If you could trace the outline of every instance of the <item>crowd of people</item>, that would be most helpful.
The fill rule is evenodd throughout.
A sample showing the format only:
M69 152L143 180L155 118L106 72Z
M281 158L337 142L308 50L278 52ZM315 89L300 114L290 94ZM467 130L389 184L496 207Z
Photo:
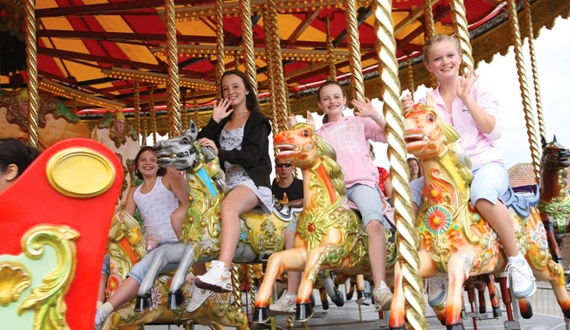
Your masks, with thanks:
M217 154L229 188L221 206L221 248L219 259L212 261L207 273L204 266L195 267L195 286L201 290L200 302L208 296L207 291L228 292L232 290L229 268L239 240L239 215L258 206L271 213L273 195L279 200L292 201L303 199L303 182L296 176L293 164L277 160L275 164L276 180L271 184L270 178L272 167L269 152L270 121L260 111L257 95L244 74L236 70L225 72L221 79L222 99L214 104L211 119L198 135L200 145L212 148ZM454 126L461 136L461 145L472 159L474 180L471 185L472 204L497 233L507 255L514 295L519 299L533 294L536 289L531 269L518 248L508 210L499 198L508 187L508 177L500 151L495 142L501 135L502 126L497 100L472 71L460 74L462 56L456 38L437 34L424 48L424 65L438 79L439 85L433 90L438 118ZM358 206L369 241L369 253L373 282L372 296L377 310L388 310L392 299L392 292L385 282L386 240L384 229L391 226L383 215L382 198L390 201L392 187L388 171L374 164L375 157L370 141L386 143L384 128L386 123L382 113L374 108L368 98L352 100L356 116L343 116L348 99L341 85L334 81L325 81L317 91L317 105L324 114L323 125L315 131L331 144L336 151L337 161L343 170L348 199ZM143 180L142 184L129 190L124 211L133 215L138 208L143 219L144 233L149 253L136 264L115 294L106 301L101 293L96 316L96 326L100 326L111 312L134 297L149 265L154 249L160 245L178 243L188 193L184 176L174 168L160 169L151 147L143 147L135 157L136 175ZM1 139L0 144L0 192L8 187L38 155L38 151L14 139ZM276 313L293 313L301 274L289 271L287 291L269 308ZM413 196L413 208L417 212L422 203L423 180L420 161L414 157L407 159ZM429 280L428 303L436 307L445 300L446 282L445 276ZM285 249L293 248L296 223L292 223L285 231ZM412 110L413 102L408 94L401 99L405 112ZM108 275L108 258L103 268L102 288ZM294 115L286 119L290 128L297 123Z

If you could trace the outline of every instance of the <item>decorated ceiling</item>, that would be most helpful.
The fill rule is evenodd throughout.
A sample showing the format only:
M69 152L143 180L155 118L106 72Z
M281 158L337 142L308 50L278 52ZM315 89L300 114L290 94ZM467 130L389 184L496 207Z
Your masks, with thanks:
M163 0L36 0L38 71L40 93L51 94L80 115L100 110L133 108L135 102L134 77L139 77L141 106L148 105L152 89L152 101L158 106L164 105L167 73L165 9ZM343 0L276 0L278 32L283 59L283 70L290 96L292 111L304 110L303 93L316 83L325 79L329 70L329 57L327 53L327 36L333 45L337 76L342 77L349 73L345 5ZM176 0L176 24L181 95L188 104L206 105L216 97L215 64L218 59L216 52L216 21L213 1ZM0 0L0 28L2 39L0 43L0 89L9 91L26 85L25 53L26 37L23 29L25 8L23 0ZM498 52L505 52L512 42L505 2L492 0L468 0L465 4L475 61L489 60ZM392 5L398 58L400 62L402 88L409 86L408 59L412 58L412 75L417 84L427 81L427 75L420 61L426 26L423 16L424 0L395 0ZM356 1L360 47L366 82L366 94L373 96L379 92L373 1ZM239 1L223 1L224 61L226 70L236 68L244 70L242 30ZM264 8L265 0L251 0L251 19L259 93L263 96L269 89L267 47ZM551 26L557 16L569 17L570 2L563 0L530 0L535 37L542 26ZM450 5L447 0L431 0L436 33L453 33ZM521 12L519 21L524 35L527 17ZM331 26L327 34L327 19ZM522 12L522 0L518 6Z

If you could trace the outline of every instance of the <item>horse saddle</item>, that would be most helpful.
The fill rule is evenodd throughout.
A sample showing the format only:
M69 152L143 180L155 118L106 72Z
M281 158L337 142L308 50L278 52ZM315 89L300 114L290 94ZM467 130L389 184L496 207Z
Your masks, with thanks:
M523 194L519 193L515 193L513 189L510 186L508 189L500 198L507 207L512 207L517 213L520 217L524 218L530 216L530 208L534 207L538 204L540 196L539 197L538 186L534 185L532 191Z

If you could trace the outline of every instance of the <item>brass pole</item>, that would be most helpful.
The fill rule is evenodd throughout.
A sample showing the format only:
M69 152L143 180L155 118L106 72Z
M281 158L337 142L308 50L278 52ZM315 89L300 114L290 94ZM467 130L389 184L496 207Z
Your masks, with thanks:
M529 0L523 0L523 3L525 10L527 22L527 31L529 46L529 51L530 55L534 86L535 95L536 107L538 118L538 123L539 133L541 138L546 138L544 121L541 98L539 82L538 72L534 42L534 37L532 21L531 6Z
M396 44L394 36L394 27L391 13L392 1L384 0L374 0L373 5L375 17L374 29L377 37L376 46L379 60L379 74L382 82L380 91L384 104L383 112L386 119L386 126L385 130L388 143L388 154L391 170L391 179L393 184L396 226L398 233L398 242L399 262L401 266L403 281L403 289L406 302L406 318L410 326L414 329L428 329L425 319L425 303L423 299L423 281L419 275L419 259L417 251L418 239L414 223L415 218L411 205L412 197L409 185L409 172L406 160L407 152L403 137L402 106L400 99L400 83L398 79L398 63L396 57Z
M149 106L150 110L151 130L153 138L153 144L157 144L157 124L156 111L154 101L154 86L151 86L149 96L150 94L150 99Z
M334 51L334 47L332 37L330 31L330 18L328 15L326 18L326 30L327 36L326 40L327 52L328 61L329 65L329 69L327 77L327 80L334 81L336 81L336 67L335 62L336 60Z
M243 312L242 307L241 291L240 284L239 264L233 263L232 262L232 267L231 269L233 293L235 307L238 312L241 313Z
M414 82L413 70L412 59L411 57L408 57L407 66L408 64L408 77L410 89L410 97L412 98L412 102L414 99L414 93L415 89Z
M134 122L135 130L137 135L140 139L141 128L140 115L140 88L138 80L134 80L134 115L135 119Z
M225 71L224 39L223 20L223 15L222 0L216 0L215 3L216 30L216 42L217 60L215 65L216 79L217 88L216 97L218 100L222 98L221 79L222 76Z
M270 109L270 113L272 117L271 124L272 122L272 129L275 135L279 131L277 110L276 101L275 81L276 81L275 75L274 68L275 55L271 46L267 50L267 62L268 72L269 92L270 104L269 102ZM270 24L267 22L270 20L268 16L269 16L267 6L264 6L263 12L264 22L264 32L267 44L271 43L270 42L271 36L271 31Z
M181 92L182 98L181 120L181 128L183 131L188 129L189 127L189 122L187 110L187 102L186 104L187 98L187 89L183 88Z
M148 129L148 115L144 112L143 111L142 118L142 123L141 121L142 127L142 141L141 146L145 146L147 145Z
M424 15L425 25L424 23L425 31L425 43L431 40L435 34L435 26L432 7L432 0L424 0L423 4L424 8ZM429 81L432 88L436 87L438 83L433 73L429 72ZM426 54L423 55L426 56Z
M39 134L38 121L39 103L38 80L37 57L37 44L36 29L35 6L35 0L26 0L25 7L26 50L27 56L26 60L27 66L28 84L28 121L29 119L28 132L29 135L28 140L30 146L37 148L39 144Z
M175 0L165 0L165 17L167 41L167 57L168 69L167 92L167 109L169 121L169 137L177 136L180 135L180 126L181 122L180 113L180 101L179 80L177 38L176 23Z
M470 35L468 29L468 24L466 16L466 12L465 7L462 0L450 0L449 3L451 8L451 12L453 20L453 27L455 31L456 37L458 39L460 48L462 55L464 65L463 70L468 70L473 72L475 67L474 60L472 56L472 48L470 42Z
M243 52L245 68L245 73L249 80L251 84L255 94L258 95L257 86L257 79L255 59L254 52L254 46L252 26L251 13L251 9L250 0L240 0L239 2L241 23L243 44Z
M198 129L200 128L199 113L199 107L196 95L193 99L194 113L194 120L195 124Z
M526 74L523 54L522 53L522 44L516 6L514 0L507 0L508 13L515 53L515 57L518 77L521 93L529 143L530 145L532 161L536 182L539 183L540 171L540 156L539 145L536 136L536 130L532 110L530 95L526 78Z
M267 15L269 19L266 23L271 33L268 40L273 53L273 59L271 63L273 69L273 73L275 81L274 86L274 91L276 95L275 101L276 101L275 107L278 131L273 134L287 129L286 121L289 114L288 103L288 91L285 82L282 64L280 41L278 24L277 19L277 9L276 0L267 0Z
M356 8L356 0L345 0L345 16L347 28L347 41L349 56L352 90L353 98L361 100L365 100L364 81L362 71L360 46L358 28Z

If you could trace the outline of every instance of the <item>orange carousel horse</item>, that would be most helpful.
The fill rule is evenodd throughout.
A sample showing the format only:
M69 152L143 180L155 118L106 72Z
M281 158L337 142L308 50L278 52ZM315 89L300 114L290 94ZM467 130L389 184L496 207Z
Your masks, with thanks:
M295 239L295 248L275 253L269 258L264 279L259 289L253 319L257 323L265 322L270 319L269 302L275 280L284 270L305 271L298 291L296 314L296 321L307 321L313 314L310 298L317 275L320 270L333 270L337 273L353 275L370 273L367 234L357 213L346 206L346 191L340 166L335 162L336 154L333 148L321 137L314 133L312 127L306 124L299 123L290 130L282 132L275 136L274 141L276 156L280 161L291 163L302 171L304 190L304 210L299 214ZM396 258L395 234L386 230L387 246L387 268L391 268Z
M547 143L543 137L542 144L543 151L541 161L540 202L538 206L546 229L550 246L551 252L556 261L560 263L564 266L560 249L563 239L568 233L570 229L569 223L570 215L570 194L566 188L567 184L566 179L567 173L566 168L570 166L570 150L564 148L554 137L553 142Z
M445 314L447 329L464 329L460 315L462 304L462 288L465 281L471 276L488 273L505 272L506 258L500 247L500 242L496 234L487 223L470 204L470 183L472 179L470 159L460 151L458 132L450 125L439 121L432 107L417 104L406 116L404 121L405 137L408 151L420 159L425 174L424 191L424 201L420 209L416 223L419 236L420 277L427 278L446 272L449 280ZM553 261L549 253L546 232L537 209L533 207L527 207L526 213L509 207L519 248L530 264L537 280L549 281L565 316L570 318L570 298L565 286L563 269L561 265ZM405 327L404 311L405 306L400 269L396 264L395 271L395 290L391 310L390 329L401 329Z

